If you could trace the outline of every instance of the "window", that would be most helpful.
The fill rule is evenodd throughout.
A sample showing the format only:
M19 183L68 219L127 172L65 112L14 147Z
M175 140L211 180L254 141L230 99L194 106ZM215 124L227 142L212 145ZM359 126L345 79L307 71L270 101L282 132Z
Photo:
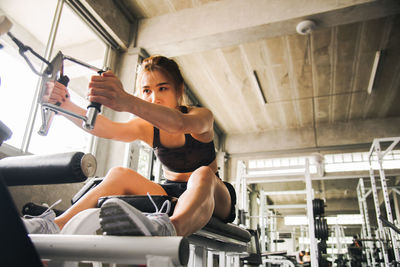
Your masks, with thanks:
M10 128L13 132L12 136L8 141L4 142L16 148L21 148L25 130L27 125L30 109L34 96L36 86L38 79L36 75L32 72L20 56L16 53L14 53L13 48L3 42L4 48L0 52L0 77L1 81L0 88L0 120Z
M368 157L369 153L367 152L356 152L352 153L336 154L325 155L325 172L335 172L358 171L366 171L370 169L369 161ZM397 156L400 152L399 150L393 150L385 155L383 162L383 169L398 169L400 166L400 161ZM377 161L377 157L375 154L371 157L372 161L372 169L380 169ZM334 159L332 162L332 158Z
M15 45L8 36L3 35L0 40L4 47L0 52L0 75L1 79L0 92L0 118L13 132L12 138L5 143L25 152L37 154L45 154L70 151L77 151L90 152L91 135L78 128L65 118L61 116L55 116L47 136L41 136L37 133L40 127L42 118L40 108L35 112L36 103L32 100L39 85L39 77L33 73L18 52ZM19 0L5 0L0 2L0 14L5 13L8 18L12 20L13 26L10 31L26 45L31 47L39 54L44 57L56 8L57 1L49 0L41 1L40 5L34 2ZM78 15L74 13L68 5L64 3L56 35L52 49L51 60L60 50L65 55L72 57L98 68L103 68L108 47L81 19ZM87 103L85 99L88 85L91 76L97 73L70 61L64 61L64 74L71 78L68 86L71 96L74 102L86 109ZM27 54L37 69L41 69L41 64L31 54ZM29 114L36 114L30 121Z
M277 158L267 159L249 160L248 163L249 168L247 169L249 175L274 175L278 176L295 174L300 172L304 173L305 169L305 163L307 157L293 157L289 158ZM315 163L311 158L309 162L310 164L310 173L316 173L317 171Z
M34 95L38 81L38 76L34 74L24 60L18 53L16 46L8 36L5 34L1 36L0 42L4 47L0 52L0 120L4 122L13 132L12 137L5 143L19 149L21 148L25 132ZM5 14L12 21L13 25L10 31L22 42L36 51L39 55L44 55L46 44L50 30L53 14L47 10L55 11L57 1L46 0L39 5L33 1L11 0L2 0L0 3L0 14ZM33 60L32 62L38 70L40 67L40 62ZM28 54L29 58L33 58L32 54ZM47 13L47 17L42 15Z
M304 168L306 157L294 157L290 158L280 158L266 159L248 160L248 175L270 175L283 176L288 175L291 173L295 173L304 172ZM368 171L370 167L368 160L369 152L356 152L352 153L348 153L328 154L324 155L324 162L325 172L336 172L359 171ZM383 169L400 169L400 150L393 150L386 154L383 160ZM315 161L310 156L310 173L312 174L317 173L317 169ZM376 153L372 155L372 169L379 169Z

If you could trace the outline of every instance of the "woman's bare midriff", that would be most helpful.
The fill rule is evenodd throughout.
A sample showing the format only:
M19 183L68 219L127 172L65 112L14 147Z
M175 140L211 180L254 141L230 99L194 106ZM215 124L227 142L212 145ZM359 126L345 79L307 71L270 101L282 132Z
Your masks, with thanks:
M165 178L172 181L185 182L187 182L192 172L182 173L178 173L170 171L164 168L163 169L163 173ZM210 164L208 165L213 171L215 174L218 170L216 160L215 160Z

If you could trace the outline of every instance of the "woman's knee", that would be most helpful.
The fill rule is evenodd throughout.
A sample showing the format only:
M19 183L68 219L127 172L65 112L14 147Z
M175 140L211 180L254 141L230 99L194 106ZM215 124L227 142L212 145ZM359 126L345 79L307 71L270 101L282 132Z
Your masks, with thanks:
M134 177L137 173L131 169L123 167L112 167L108 172L105 178L107 180L123 180L129 178L131 179L133 175Z
M211 168L207 166L203 166L201 167L200 167L193 172L189 180L189 181L192 180L192 182L203 183L214 184L215 180L215 174Z

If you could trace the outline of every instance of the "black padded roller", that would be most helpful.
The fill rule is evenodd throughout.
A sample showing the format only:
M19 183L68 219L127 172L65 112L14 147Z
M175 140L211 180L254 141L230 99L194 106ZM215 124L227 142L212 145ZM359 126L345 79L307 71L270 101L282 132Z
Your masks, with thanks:
M51 184L72 183L85 181L87 178L82 169L81 163L84 153L80 152L71 152L67 153L46 155L35 155L10 157L0 160L0 173L4 178L5 182L8 186L25 185Z

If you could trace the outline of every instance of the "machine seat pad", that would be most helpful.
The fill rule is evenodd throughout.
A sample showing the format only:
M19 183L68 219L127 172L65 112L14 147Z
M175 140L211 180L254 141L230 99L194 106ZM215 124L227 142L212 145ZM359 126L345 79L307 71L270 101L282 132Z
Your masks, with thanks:
M219 219L213 216L207 224L202 230L213 233L226 236L235 239L246 242L249 242L251 239L251 234L246 230L242 228L231 223L226 223ZM99 198L97 207L101 207L104 202L108 199L113 198L118 198L123 200L143 212L151 213L155 212L155 208L147 195L116 195L114 196L107 196ZM160 195L151 196L153 200L156 204L159 209L166 199L167 200L171 201L171 210L168 215L171 216L177 202L177 198L168 196Z
M213 216L207 224L202 230L203 230L217 234L223 235L240 241L246 242L250 242L251 238L251 234L246 230L234 224L230 223L226 223L221 220L218 218Z

